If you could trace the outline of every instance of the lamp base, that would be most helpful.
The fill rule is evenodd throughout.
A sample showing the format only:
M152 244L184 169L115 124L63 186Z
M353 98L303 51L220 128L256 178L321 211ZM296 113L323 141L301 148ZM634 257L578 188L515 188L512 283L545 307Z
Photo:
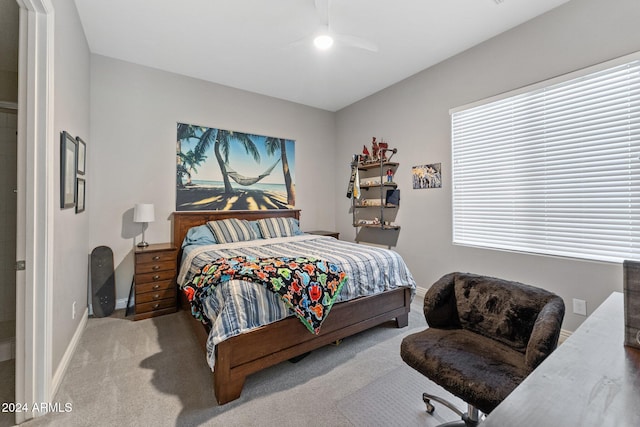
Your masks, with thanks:
M149 245L150 244L144 241L143 241L139 243L138 242L137 247L148 247Z

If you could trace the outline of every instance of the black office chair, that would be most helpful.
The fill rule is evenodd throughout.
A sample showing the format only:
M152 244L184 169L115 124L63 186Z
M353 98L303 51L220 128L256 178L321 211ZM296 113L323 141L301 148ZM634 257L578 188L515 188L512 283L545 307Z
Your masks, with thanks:
M464 413L444 399L426 393L422 396L430 414L435 409L430 400L442 403L461 416L462 420L446 423L441 426L477 426L481 417L479 411L488 414L516 387L556 348L565 311L563 300L559 296L542 289L512 281L466 273L452 273L442 277L428 290L424 300L424 312L429 328L421 332L407 336L401 343L401 357L407 364L467 403L469 409Z

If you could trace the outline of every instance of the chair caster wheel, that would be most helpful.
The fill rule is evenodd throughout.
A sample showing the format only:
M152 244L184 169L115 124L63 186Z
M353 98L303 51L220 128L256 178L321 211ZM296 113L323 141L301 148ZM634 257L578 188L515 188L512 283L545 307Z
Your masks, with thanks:
M431 414L434 412L435 408L430 402L430 398L426 394L423 394L423 400L426 405L426 412L430 414Z

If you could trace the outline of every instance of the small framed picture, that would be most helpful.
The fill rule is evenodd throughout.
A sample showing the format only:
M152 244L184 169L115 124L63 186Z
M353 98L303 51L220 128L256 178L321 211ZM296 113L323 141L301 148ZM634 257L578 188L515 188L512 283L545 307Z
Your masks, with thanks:
M62 209L74 207L76 202L76 170L77 148L76 140L66 131L62 131L61 136L60 176L60 204Z
M77 178L76 188L77 198L76 209L76 213L84 212L85 208L85 199L86 193L85 188L86 182L84 178Z
M412 170L413 189L441 188L442 186L441 163L434 163L425 165L413 166Z
M86 168L86 144L80 137L76 137L78 145L77 156L77 173L84 176Z

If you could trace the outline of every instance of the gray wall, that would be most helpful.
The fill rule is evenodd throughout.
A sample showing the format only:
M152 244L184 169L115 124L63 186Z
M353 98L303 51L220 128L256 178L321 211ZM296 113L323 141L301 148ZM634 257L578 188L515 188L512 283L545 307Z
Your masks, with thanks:
M622 291L622 267L618 264L583 261L470 248L452 245L451 204L451 162L449 109L640 50L640 3L636 0L574 0L562 6L344 109L337 113L338 150L336 164L347 163L353 153L359 153L363 144L369 145L372 136L382 137L400 150L395 158L400 164L395 179L400 185L402 197L396 220L402 227L397 237L397 251L405 258L420 287L427 288L442 275L451 271L467 271L504 277L548 288L563 297L567 306L564 328L573 331L585 318L571 313L572 298L585 299L589 314L613 291ZM413 190L410 175L412 166L442 161L443 189ZM348 199L339 196L336 211L336 225L344 238L354 238ZM341 195L345 190L349 171L346 166L339 169L335 193ZM393 232L384 232L393 240Z
M91 178L87 206L91 221L90 246L106 245L113 248L116 268L117 299L127 298L133 272L133 248L140 238L140 224L132 223L134 203L151 203L155 205L155 222L149 224L145 237L149 243L169 242L171 238L170 214L175 210L176 184L176 123L180 122L292 139L296 140L296 208L302 209L302 229L326 228L334 229L335 180L333 170L336 158L335 137L335 118L333 113L304 106L96 55L91 55L91 135L87 143Z
M60 210L59 205L60 183L60 149L59 134L63 129L75 136L80 136L86 139L89 134L89 50L74 3L67 0L52 0L55 11L54 60L54 161L54 206L53 303L52 367L55 372L80 322L82 314L87 306L87 293L89 216L87 212L76 215L74 209ZM88 167L87 190L91 190L92 171ZM72 320L72 305L75 300L77 304L77 315Z

